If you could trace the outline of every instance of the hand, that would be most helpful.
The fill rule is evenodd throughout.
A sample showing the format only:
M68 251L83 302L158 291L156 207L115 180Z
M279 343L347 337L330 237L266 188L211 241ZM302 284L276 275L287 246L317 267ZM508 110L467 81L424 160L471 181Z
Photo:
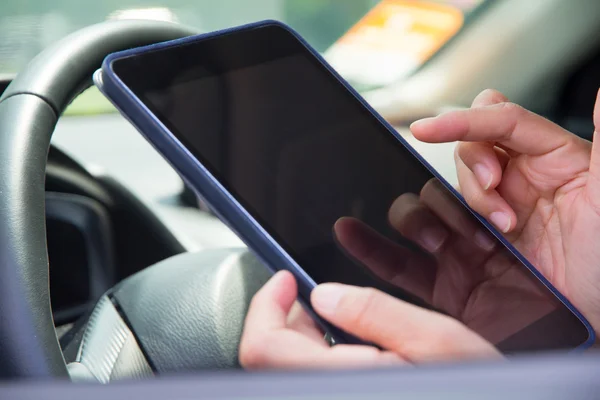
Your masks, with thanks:
M593 145L543 118L507 101L503 94L487 89L476 98L471 109L451 112L414 123L410 128L417 139L427 142L441 142L460 141L456 149L455 158L461 191L470 206L497 226L524 256L550 280L588 319L597 332L600 328L600 247L597 243L600 232L600 145L597 141L600 127L600 103L597 98L594 115L596 129Z
M344 368L386 366L437 360L448 360L460 358L501 357L496 349L486 341L453 318L403 302L376 290L330 283L320 285L312 291L311 302L316 312L334 324L350 333L387 350L382 351L370 346L348 345L328 346L323 338L323 334L296 301L297 287L293 276L288 271L280 271L254 296L247 316L240 347L240 362L243 367L253 369Z
M600 231L600 212L600 149L540 117L506 101L502 95L493 91L485 91L475 101L471 110L453 112L413 124L412 129L416 138L428 142L461 141L456 153L457 170L462 193L471 206L498 227L515 245L587 318L597 331L600 326L600 269L595 267L600 259L600 247L596 248L593 234ZM360 346L336 346L331 348L324 344L321 333L298 305L290 314L296 294L295 282L290 274L282 272L264 287L254 299L246 322L240 350L241 365L252 368L301 368L379 365L453 358L499 357L495 348L461 323L449 317L408 304L377 291L331 284L320 285L313 291L312 304L317 313L342 329L388 350L383 352L373 348ZM330 287L344 288L342 300L331 302ZM425 249L435 243L430 235L427 242L419 242ZM596 111L595 126L600 127L600 111ZM399 323L389 324L390 319Z

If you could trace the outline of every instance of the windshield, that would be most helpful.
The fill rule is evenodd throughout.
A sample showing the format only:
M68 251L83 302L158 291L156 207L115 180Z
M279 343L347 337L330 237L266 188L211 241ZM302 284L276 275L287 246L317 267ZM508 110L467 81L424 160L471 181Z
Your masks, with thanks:
M22 0L0 2L0 75L13 75L23 68L37 53L70 33L89 25L111 19L150 19L171 21L194 27L202 33L264 19L275 19L285 22L298 31L307 41L327 58L338 71L360 90L389 84L410 74L427 60L464 26L470 15L484 0L282 0L125 0ZM75 104L81 112L97 112L107 109L106 103L99 100L89 100L96 95L88 94Z

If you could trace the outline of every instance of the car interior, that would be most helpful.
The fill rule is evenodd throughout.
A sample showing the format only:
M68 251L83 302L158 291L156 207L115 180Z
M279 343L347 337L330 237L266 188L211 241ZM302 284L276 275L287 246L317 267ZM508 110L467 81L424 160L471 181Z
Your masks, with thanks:
M236 235L207 208L135 129L120 114L63 116L92 85L92 76L106 55L116 51L201 33L201 29L173 22L127 18L100 22L83 28L46 47L15 74L0 75L0 252L0 377L8 383L18 382L5 387L11 398L27 392L31 396L62 396L68 385L37 389L18 385L21 379L106 383L135 380L127 387L140 396L160 398L197 389L216 398L237 395L225 386L236 384L252 393L260 393L258 382L291 382L280 394L311 381L317 386L328 377L290 372L254 382L239 370L238 349L244 318L253 294L268 280L270 273ZM582 137L592 140L592 109L600 82L600 3L596 0L487 0L460 31L411 75L393 84L360 92L450 183L457 185L453 161L453 143L442 145L423 144L411 137L408 126L412 121L450 109L467 107L480 91L491 86L505 93L509 99L546 117ZM416 371L365 371L331 375L329 392L350 393L351 387L405 383L405 393L429 393L437 382L441 390L459 389L479 369L482 383L499 378L504 390L532 365L557 366L552 378L565 388L590 382L592 374L575 374L599 366L595 356L545 355L503 366L452 365L424 367ZM304 160L291 157L284 175L297 194L289 207L298 207L310 199L297 172L307 167ZM156 391L143 385L148 378L176 376ZM529 398L558 396L558 392L531 385ZM250 185L268 185L258 171L249 170L245 180ZM216 387L216 370L229 375ZM551 376L538 371L538 382ZM464 393L481 398L476 390ZM263 146L258 137L253 146Z

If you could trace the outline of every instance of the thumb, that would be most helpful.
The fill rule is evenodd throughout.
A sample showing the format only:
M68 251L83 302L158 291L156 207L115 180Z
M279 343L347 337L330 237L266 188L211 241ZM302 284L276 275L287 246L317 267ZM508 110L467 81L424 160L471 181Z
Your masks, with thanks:
M313 307L318 314L343 330L368 342L374 343L412 362L418 362L448 359L490 357L499 357L500 355L494 346L456 320L438 313L404 302L375 289L350 286L332 283L320 285L312 291L311 300Z

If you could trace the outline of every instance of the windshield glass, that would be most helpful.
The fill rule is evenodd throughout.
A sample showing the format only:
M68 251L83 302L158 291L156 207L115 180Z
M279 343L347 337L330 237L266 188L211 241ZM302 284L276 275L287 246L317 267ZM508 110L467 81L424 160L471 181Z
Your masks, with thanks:
M194 27L202 33L264 19L275 19L285 22L298 31L311 45L324 54L338 71L360 90L387 85L410 74L428 59L462 28L482 0L251 0L52 0L22 0L0 2L0 74L13 75L23 68L37 53L68 34L89 25L111 19L150 19L171 21ZM95 112L104 110L107 106L99 100L86 102L85 96L79 111Z

